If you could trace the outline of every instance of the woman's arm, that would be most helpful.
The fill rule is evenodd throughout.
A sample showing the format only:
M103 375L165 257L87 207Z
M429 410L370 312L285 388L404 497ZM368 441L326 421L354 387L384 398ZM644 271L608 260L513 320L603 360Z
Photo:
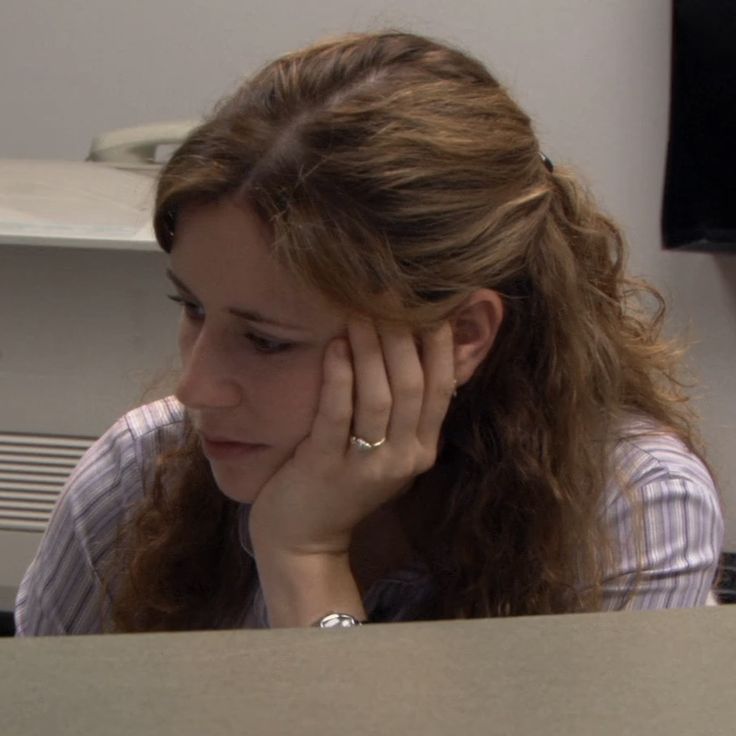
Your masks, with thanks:
M119 527L124 515L142 496L147 477L144 470L156 456L160 432L167 429L177 433L183 416L181 406L172 399L165 399L136 409L118 420L85 454L69 478L53 512L36 554L21 583L15 607L16 636L100 633L104 630L109 600L102 578L113 573L108 567L113 558Z
M15 615L17 636L98 633L102 631L103 588L96 568L115 539L108 538L117 526L115 518L125 504L113 502L120 496L120 484L128 477L119 445L119 439L125 428L118 423L90 448L71 475L55 507L36 554L23 579L17 597Z
M331 611L347 613L360 620L366 617L361 597L350 566L349 554L353 531L358 524L403 491L415 476L434 465L440 429L452 395L454 375L452 332L448 323L422 340L421 357L410 330L386 327L379 331L370 322L352 322L349 328L350 347L344 339L334 340L325 353L323 387L310 435L298 446L293 456L263 488L251 509L249 530L271 626L307 626ZM349 441L353 433L374 442L387 438L374 449L361 449Z
M723 521L716 489L708 472L696 457L689 453L675 439L663 448L661 439L649 441L642 454L647 482L632 488L630 494L619 493L607 509L607 520L613 533L618 562L604 582L604 610L690 607L705 605L717 571L723 538Z

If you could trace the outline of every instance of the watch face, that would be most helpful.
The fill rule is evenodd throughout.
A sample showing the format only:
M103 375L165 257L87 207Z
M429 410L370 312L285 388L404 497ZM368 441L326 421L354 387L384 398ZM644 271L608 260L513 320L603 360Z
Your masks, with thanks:
M361 622L356 619L351 615L342 613L330 613L322 618L317 625L321 628L347 628L361 625Z

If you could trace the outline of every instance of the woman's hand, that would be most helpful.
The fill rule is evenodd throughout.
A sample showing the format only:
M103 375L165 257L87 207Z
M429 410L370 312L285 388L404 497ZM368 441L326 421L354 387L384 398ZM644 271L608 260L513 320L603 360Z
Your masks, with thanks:
M417 475L429 469L435 462L440 431L454 388L453 339L448 322L421 339L421 356L411 331L387 325L378 329L368 320L353 320L348 327L348 340L339 337L329 344L324 357L324 380L311 434L300 443L291 459L265 484L251 510L250 529L256 556L265 550L292 557L347 554L354 527L377 509L400 494ZM374 443L386 440L376 449L361 449L350 442L353 435Z
M249 516L251 539L271 626L307 626L330 611L346 612L363 621L366 615L348 554L354 528L382 505L398 496L416 476L434 465L440 431L454 388L453 338L449 323L422 338L421 357L411 332L394 327L376 328L371 322L355 320L348 325L348 341L340 337L329 344L324 357L324 380L311 433L300 443L291 459L282 466L260 491ZM349 442L354 435L373 443L386 439L375 449L363 450Z

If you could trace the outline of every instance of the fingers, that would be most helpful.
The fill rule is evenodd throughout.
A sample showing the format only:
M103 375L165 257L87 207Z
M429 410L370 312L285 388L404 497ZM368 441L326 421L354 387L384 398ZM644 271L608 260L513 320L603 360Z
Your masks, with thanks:
M418 443L432 452L436 449L443 420L447 412L454 388L454 367L452 331L449 322L421 338L421 358L412 332L407 328L383 325L378 331L365 321L359 329L350 331L354 354L356 400L353 418L353 433L372 441L376 441L387 435L387 443L399 452L403 450L412 451Z
M422 359L425 381L425 388L421 414L417 428L417 436L421 444L427 447L436 448L442 424L447 413L455 388L454 369L453 338L451 326L446 322L435 331L424 335L422 343Z
M393 406L392 390L387 373L382 342L373 322L366 320L352 320L348 326L348 333L352 350L355 379L354 404L352 433L370 442L376 442L386 437Z
M343 453L353 418L353 396L354 376L349 347L346 338L336 338L330 342L325 352L323 363L323 381L317 410L310 435L310 439L312 446L323 454Z
M409 329L391 326L381 331L381 338L392 397L392 410L387 434L391 442L395 444L407 443L415 440L424 398L425 382L422 365L413 335Z
M421 338L421 359L413 335L409 329L393 326L384 326L378 330L370 320L352 320L348 326L348 337L333 339L325 353L323 385L310 439L323 454L344 452L351 434L376 443L386 436L386 446L397 452L412 451L417 444L434 451L437 445L440 430L452 396L454 372L452 331L448 323Z

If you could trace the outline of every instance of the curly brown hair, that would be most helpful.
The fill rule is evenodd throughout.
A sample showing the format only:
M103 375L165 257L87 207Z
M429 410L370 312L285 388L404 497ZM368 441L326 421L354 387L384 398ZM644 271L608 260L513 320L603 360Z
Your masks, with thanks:
M248 80L184 141L159 178L154 226L161 247L174 248L177 217L184 209L229 197L252 206L273 229L275 254L291 273L335 302L380 319L398 319L421 332L446 318L472 291L485 286L504 298L505 319L490 355L452 404L444 426L438 462L399 500L398 509L407 536L438 582L438 597L427 617L447 618L594 610L601 605L601 582L616 552L601 516L602 496L611 477L610 454L630 414L646 414L696 451L693 419L677 374L679 350L661 337L665 306L655 288L626 277L622 235L569 172L546 167L529 119L479 61L446 45L403 32L343 36L279 58ZM113 625L119 630L188 629L238 625L256 582L254 564L238 544L236 504L220 494L194 437L189 436L179 450L162 457L155 487L123 530L126 572L114 605ZM376 293L397 293L404 310L383 313Z

